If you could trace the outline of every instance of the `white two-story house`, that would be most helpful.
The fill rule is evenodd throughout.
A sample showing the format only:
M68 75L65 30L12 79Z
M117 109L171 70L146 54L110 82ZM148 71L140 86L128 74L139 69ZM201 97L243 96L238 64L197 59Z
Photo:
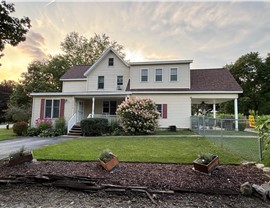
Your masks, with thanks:
M209 104L213 104L214 110L216 104L222 103L230 100L234 100L235 106L235 115L237 118L237 104L238 94L243 92L241 88L227 69L190 69L191 60L156 61L144 62L134 62L126 63L111 47L102 54L102 56L92 65L82 65L74 66L65 73L61 78L63 85L62 92L55 93L32 93L33 98L32 117L32 126L36 119L48 117L53 119L63 117L68 123L68 131L75 124L86 118L93 117L105 117L110 118L116 116L116 110L118 105L125 100L133 97L146 98L151 98L156 103L157 107L161 114L159 124L161 128L166 128L174 124L177 128L190 128L191 108L192 104L199 104L203 102Z

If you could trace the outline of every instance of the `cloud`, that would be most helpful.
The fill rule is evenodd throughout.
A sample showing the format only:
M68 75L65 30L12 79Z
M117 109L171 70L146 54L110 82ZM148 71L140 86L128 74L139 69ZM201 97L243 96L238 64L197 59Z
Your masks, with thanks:
M31 57L36 60L42 60L47 58L46 51L45 43L45 39L41 34L31 31L27 34L26 41L20 44L18 48L26 55Z

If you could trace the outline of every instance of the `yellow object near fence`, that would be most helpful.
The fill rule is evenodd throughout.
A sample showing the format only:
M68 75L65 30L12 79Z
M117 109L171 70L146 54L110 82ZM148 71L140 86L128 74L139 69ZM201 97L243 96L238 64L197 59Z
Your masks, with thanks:
M254 116L253 115L249 115L249 125L251 128L255 128L256 127L255 124Z

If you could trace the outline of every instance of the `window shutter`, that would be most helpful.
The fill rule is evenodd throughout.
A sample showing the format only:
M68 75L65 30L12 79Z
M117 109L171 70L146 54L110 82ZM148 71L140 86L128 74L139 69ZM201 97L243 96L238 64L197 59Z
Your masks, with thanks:
M167 104L163 104L163 108L162 111L163 111L162 114L163 112L162 118L167 118Z
M44 117L44 107L45 99L41 99L40 112L40 119L43 119Z
M64 117L64 109L65 103L65 99L61 99L60 102L60 113L59 117L62 118Z

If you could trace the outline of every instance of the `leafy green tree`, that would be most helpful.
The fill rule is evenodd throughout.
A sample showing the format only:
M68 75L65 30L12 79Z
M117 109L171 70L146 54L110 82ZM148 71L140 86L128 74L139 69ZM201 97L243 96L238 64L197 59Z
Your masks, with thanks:
M21 19L13 17L10 16L11 13L15 12L14 4L9 4L4 1L1 1L0 6L0 53L0 57L3 56L2 50L3 51L5 47L5 44L9 44L13 46L15 46L26 39L25 35L29 30L31 26L30 21L31 20L27 17L21 18Z
M107 48L111 47L118 52L119 55L124 58L125 56L124 52L123 51L123 46L119 44L115 41L110 41L110 37L105 34L96 34L92 37L88 39L84 36L80 36L78 32L72 32L67 35L65 39L61 44L61 48L64 53L63 55L64 55L71 65L88 64L93 64L101 55Z
M5 110L7 110L8 106L8 102L11 94L12 94L15 84L15 82L10 80L5 80L0 83L0 115L0 123L3 122L7 121L6 120L4 116Z
M263 83L260 77L260 75L264 70L264 64L262 58L260 57L258 52L252 52L242 56L233 64L232 64L226 66L230 71L233 75L236 80L241 86L243 90L243 96L242 94L239 100L241 102L242 110L241 108L238 110L246 115L250 114L249 113L249 109L253 110L258 111L260 103L261 103L262 99L262 89Z

